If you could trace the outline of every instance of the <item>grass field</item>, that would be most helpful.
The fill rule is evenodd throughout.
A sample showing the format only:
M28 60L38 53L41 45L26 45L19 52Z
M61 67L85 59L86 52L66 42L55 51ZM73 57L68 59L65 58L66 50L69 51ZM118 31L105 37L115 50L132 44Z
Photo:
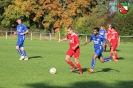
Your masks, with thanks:
M19 60L20 56L19 55L15 49L16 40L14 39L7 39L7 40L0 38L0 88L133 88L133 44L131 43L126 43L128 44L123 43L118 47L119 61L116 63L112 61L111 61L104 63L100 63L97 58L97 61L95 67L94 74L92 74L88 73L86 69L90 67L91 62L91 58L93 54L93 44L91 43L83 47L81 47L81 52L79 61L80 61L83 71L83 75L79 75L77 72L71 73L69 71L71 68L65 61L64 59L66 52L69 47L68 42L63 42L59 44L56 43L56 41L52 41L26 40L25 43L25 48L29 57L29 61L21 61ZM57 70L57 74L53 74L55 75L49 73L49 69L54 66ZM102 56L107 57L109 56L109 52L104 52ZM72 59L74 62L73 58Z

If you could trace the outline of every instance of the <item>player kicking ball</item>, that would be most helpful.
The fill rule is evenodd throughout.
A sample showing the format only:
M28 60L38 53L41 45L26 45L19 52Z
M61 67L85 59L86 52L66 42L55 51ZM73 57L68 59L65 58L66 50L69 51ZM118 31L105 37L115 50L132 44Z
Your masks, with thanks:
M68 40L69 42L70 47L66 54L65 61L66 59L66 62L73 68L69 71L71 72L75 71L76 68L78 68L79 72L79 74L82 74L83 73L80 65L79 60L78 62L80 52L79 43L80 43L78 37L74 32L72 26L69 26L67 29L68 34L67 34L66 38L59 40L58 43L64 41ZM76 67L70 59L74 54L74 60L75 58Z
M97 28L94 28L94 34L92 34L89 40L82 45L83 46L89 43L93 40L94 44L94 48L95 52L93 58L92 56L91 68L87 70L91 73L93 73L95 64L96 63L96 59L97 57L100 61L100 62L104 63L102 62L106 62L112 60L112 57L105 58L104 59L102 55L103 49L102 43L105 38L105 37L100 36L99 33L99 28L95 27ZM108 40L107 41L109 44ZM103 40L103 38L104 38L104 39Z
M21 57L20 58L19 60L28 60L28 57L26 55L26 50L25 52L24 47L25 35L29 32L27 27L23 24L22 23L20 18L17 20L18 24L16 30L17 31L13 33L18 35L18 40L16 46L16 48Z

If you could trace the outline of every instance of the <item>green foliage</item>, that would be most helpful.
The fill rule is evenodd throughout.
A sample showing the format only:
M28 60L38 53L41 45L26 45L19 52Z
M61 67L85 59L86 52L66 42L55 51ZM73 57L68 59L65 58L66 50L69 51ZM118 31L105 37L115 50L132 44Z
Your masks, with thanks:
M132 14L133 16L133 11L132 13L126 16L122 16L116 15L115 16L112 22L112 23L116 28L119 34L125 36L133 36L133 25L132 24L133 18Z

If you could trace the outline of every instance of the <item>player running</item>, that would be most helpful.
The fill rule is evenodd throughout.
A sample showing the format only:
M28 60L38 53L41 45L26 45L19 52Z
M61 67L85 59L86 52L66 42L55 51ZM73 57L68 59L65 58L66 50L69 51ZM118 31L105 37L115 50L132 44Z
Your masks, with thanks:
M118 55L116 49L118 45L119 41L118 43L119 37L119 36L115 29L115 27L111 27L112 30L110 38L110 44L111 42L110 51L110 56L113 56L115 62L118 61Z
M106 39L109 41L111 34L112 30L111 29L111 24L109 24L109 26L107 30L106 31ZM106 51L106 48L108 44L106 41L104 48L104 51Z
M17 31L13 33L18 35L18 40L16 46L16 48L18 52L21 56L19 60L28 60L28 58L26 54L26 50L25 52L24 48L25 34L27 34L29 32L27 27L23 24L22 25L21 19L19 19L17 20L18 24L16 30Z
M66 55L65 59L67 63L71 66L72 66L72 70L71 68L70 72L76 71L75 70L77 67L79 71L79 74L82 74L82 70L79 62L78 61L80 52L79 43L80 43L78 37L74 32L72 27L70 25L67 29L68 34L67 34L66 38L59 40L58 43L64 41L68 40L69 42L70 47L66 54ZM72 57L74 55L76 65L76 67L70 59L70 57Z
M89 40L82 45L83 46L89 43L93 40L94 44L94 48L95 52L93 58L92 56L91 68L87 70L91 73L93 73L94 67L96 62L96 58L97 58L101 61L100 62L104 63L102 62L106 62L112 60L112 57L105 58L104 59L102 55L103 49L102 42L105 38L106 37L102 37L98 34L99 32L99 28L95 27L97 28L94 28L94 34L92 34ZM109 44L108 40L107 41Z

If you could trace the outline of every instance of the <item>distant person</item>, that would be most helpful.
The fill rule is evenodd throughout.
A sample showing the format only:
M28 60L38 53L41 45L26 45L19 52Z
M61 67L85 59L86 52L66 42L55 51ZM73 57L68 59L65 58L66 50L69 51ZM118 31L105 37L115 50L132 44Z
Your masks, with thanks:
M66 38L59 40L58 43L64 41L68 40L69 42L70 47L66 54L65 61L66 59L66 62L73 68L69 71L71 72L75 71L76 68L78 68L79 72L79 74L82 74L83 73L81 67L81 66L78 60L79 59L80 51L79 44L80 44L78 36L74 33L73 29L70 25L67 29L68 34L67 34ZM70 59L73 55L75 59L76 67Z
M18 21L17 22L18 24L16 28L16 32L13 33L18 35L18 40L16 46L16 48L18 52L20 55L20 59L18 60L28 60L28 58L26 54L26 51L24 49L24 43L26 35L29 31L27 27L23 24L22 23L20 18L16 20Z
M114 26L112 26L111 29L112 30L110 40L111 45L110 50L110 56L112 57L113 56L115 62L118 61L118 55L116 50L119 42L118 39L119 41L119 36L117 32L116 31Z
M108 28L106 31L106 39L109 41L111 34L112 30L111 29L111 23L110 25L109 23ZM106 53L107 44L108 46L107 41L104 46L104 50Z
M103 37L104 40L102 42L104 47L104 51L105 49L106 43L105 45L106 41L106 31L104 26L101 26L99 31L99 35L102 37Z
M94 54L92 58L91 67L91 68L87 70L91 73L93 73L95 64L96 63L96 59L97 57L100 61L100 62L104 63L102 62L106 62L112 60L112 57L105 58L104 59L102 55L103 49L102 43L105 38L106 37L101 37L99 34L99 28L95 27L97 28L94 28L94 32L91 36L89 40L82 45L83 46L89 43L93 40L94 46ZM108 40L107 41L109 44Z

